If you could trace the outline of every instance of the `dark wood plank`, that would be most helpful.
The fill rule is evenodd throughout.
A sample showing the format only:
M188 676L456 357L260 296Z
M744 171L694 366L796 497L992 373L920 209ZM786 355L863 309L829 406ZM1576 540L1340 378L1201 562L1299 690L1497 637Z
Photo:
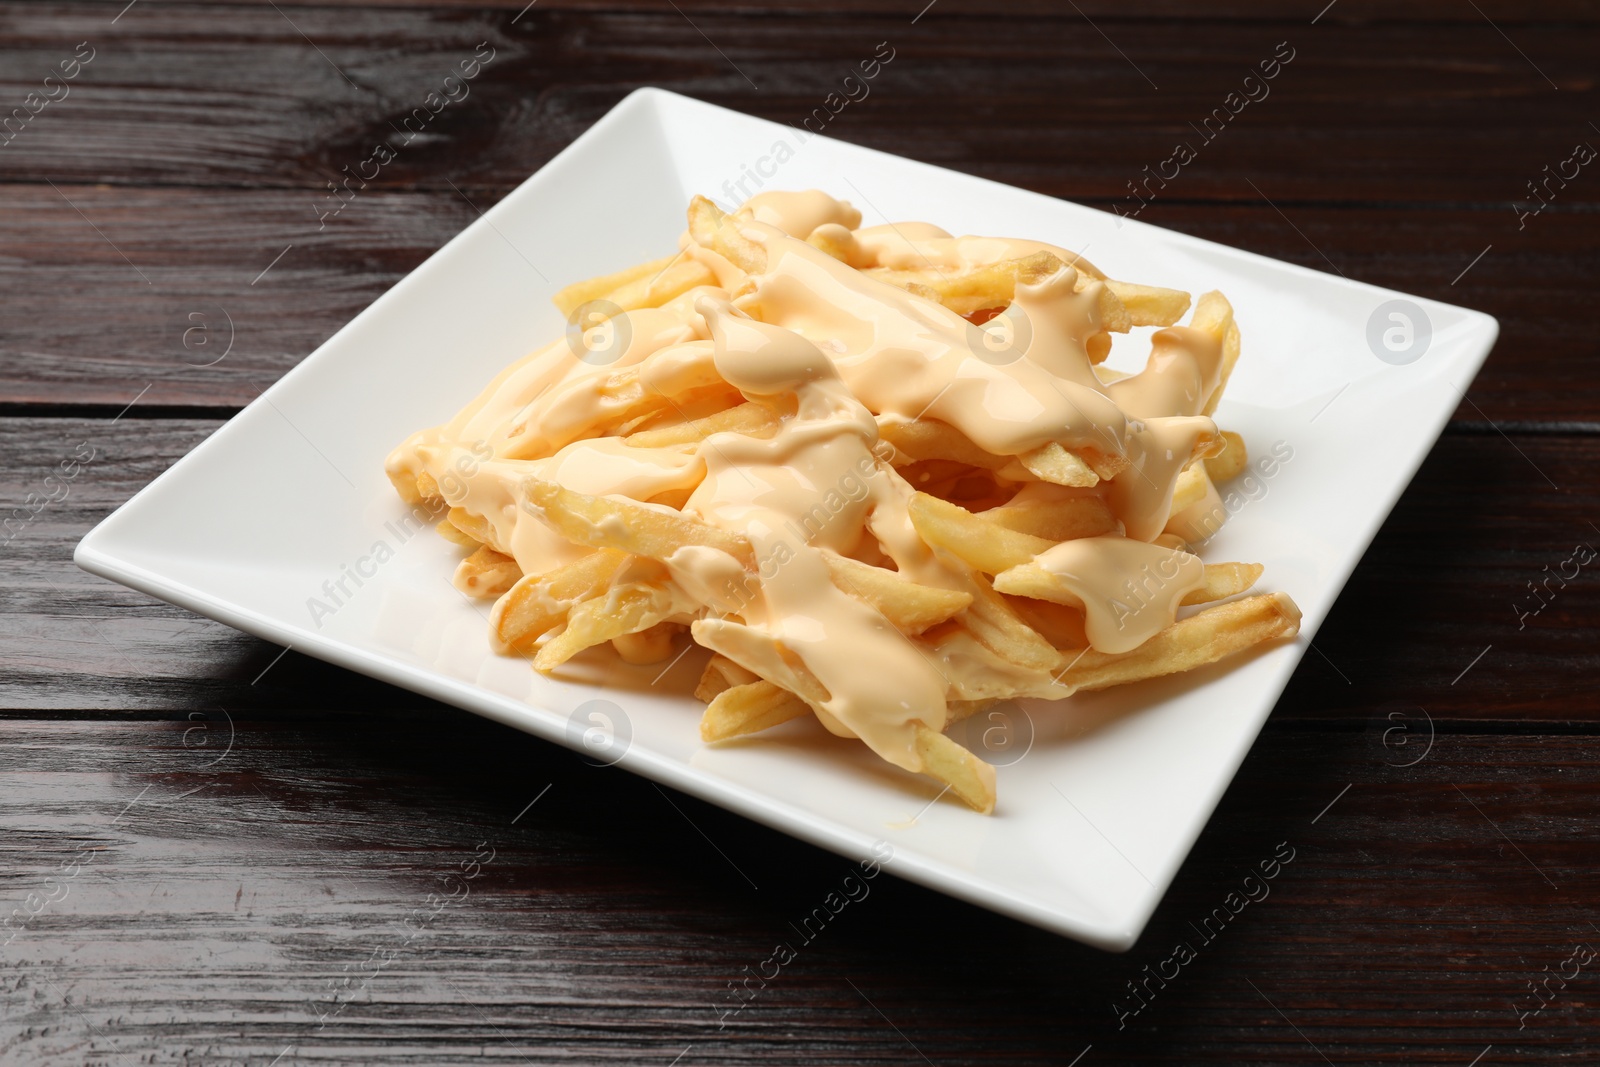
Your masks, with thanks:
M277 662L281 648L83 573L71 563L72 548L88 529L218 427L216 421L144 420L131 415L118 420L0 420L0 463L6 471L0 492L9 539L0 544L0 662L0 709L141 710L178 708L214 713L220 708L275 706L289 693L320 692L324 707L341 707L376 701L388 706L429 707L433 702L294 653Z
M1245 177L1278 201L1444 201L1505 207L1582 140L1594 140L1593 30L1560 20L1505 29L1461 6L1456 22L1368 21L1356 6L1311 26L1318 4L1265 21L1087 19L1072 9L1002 18L950 18L938 8L912 26L913 4L889 13L829 18L802 11L686 15L667 8L574 11L535 6L518 21L513 7L377 8L141 4L111 26L105 4L38 6L9 0L0 9L8 31L0 52L7 109L18 105L85 38L96 53L60 101L44 106L0 152L0 180L295 187L318 190L370 155L481 41L495 51L463 101L447 108L375 179L380 186L448 188L445 181L507 187L522 180L636 86L654 84L785 122L800 123L881 40L896 51L867 96L828 124L828 134L1062 196L1117 199L1187 139L1201 155L1173 183L1173 196L1254 199ZM1281 42L1295 58L1211 145L1194 130ZM1559 190L1560 205L1595 204L1600 183L1589 179Z
M314 198L302 193L161 189L109 190L0 187L0 216L17 241L8 245L15 257L0 266L13 312L0 329L0 392L8 401L105 405L113 415L149 385L141 404L243 406L473 219L473 207L454 193L420 195L373 192L348 207L339 219L348 223L318 231Z
M1401 710L1423 728L1421 708L1436 721L1471 720L1598 722L1600 710L1590 696L1600 657L1600 563L1564 565L1580 542L1600 550L1588 503L1600 490L1600 437L1519 435L1509 440L1492 433L1450 433L1437 447L1360 566L1279 704L1278 717L1384 724L1389 711ZM0 500L13 507L44 488L43 477L82 446L95 450L93 461L67 492L0 550L0 631L6 652L0 675L0 709L203 711L276 707L287 699L330 707L364 705L427 707L429 702L293 653L270 668L280 649L76 570L70 550L86 530L209 432L214 422L141 419L131 414L116 422L70 419L0 419ZM1539 584L1548 606L1538 610L1529 582Z
M1315 19L1330 23L1483 23L1486 18L1505 26L1559 23L1585 25L1600 19L1593 0L1556 0L1533 7L1510 0L1482 0L1475 9L1445 0L1407 0L1403 3L1385 3L1378 0L1340 0L1334 5L1310 3L1290 7L1272 0L1210 0L1202 5L1178 0L1081 0L1074 14L1112 21L1180 20L1187 21ZM921 14L919 21L954 19L995 18L995 9L979 0L938 0L934 5L893 0L713 0L688 0L677 5L688 14L870 14L909 19ZM523 0L388 0L377 6L371 0L286 0L278 5L291 10L308 7L471 9L516 14L529 5ZM599 12L659 11L657 0L540 0L538 7L562 11ZM1006 7L1005 16L1061 14L1060 6L1050 0L1015 0ZM108 19L127 6L126 0L95 0ZM208 0L213 6L261 6L263 0Z
M790 928L840 885L851 864L618 771L590 767L563 750L450 710L392 717L377 705L358 711L278 711L207 720L0 723L0 818L10 829L0 882L15 936L2 958L0 1040L7 1062L281 1064L620 1063L968 1064L1069 1062L1141 1064L1388 1062L1466 1065L1493 1043L1495 1064L1573 1063L1598 1021L1591 966L1527 1019L1528 981L1560 969L1578 942L1593 948L1600 744L1595 737L1448 734L1418 766L1395 769L1361 732L1269 728L1138 946L1126 956L1107 956L884 876L806 944ZM760 967L779 941L795 942L799 956L736 1014L729 986ZM1197 957L1150 990L1138 1013L1128 987L1160 969L1182 941Z
M0 227L8 236L9 258L0 261L0 277L13 313L0 320L0 396L11 403L93 404L112 415L150 385L140 404L243 406L474 218L474 208L456 191L364 193L319 234L310 196L295 192L0 186ZM1600 213L1540 218L1519 233L1512 212L1435 209L1399 213L1383 208L1315 208L1255 203L1200 205L1157 202L1141 217L1153 223L1366 281L1478 308L1502 318L1502 338L1457 416L1465 422L1596 422L1592 397L1565 384L1600 360L1600 344L1587 322L1596 307L1593 279L1600 273ZM498 191L466 188L463 194L481 209L496 200ZM231 334L234 347L211 367ZM190 333L197 320L208 330Z

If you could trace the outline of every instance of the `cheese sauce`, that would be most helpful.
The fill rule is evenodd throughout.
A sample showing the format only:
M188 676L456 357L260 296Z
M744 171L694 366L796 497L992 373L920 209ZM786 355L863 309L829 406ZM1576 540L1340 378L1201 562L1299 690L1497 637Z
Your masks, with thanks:
M650 502L664 496L701 521L745 537L755 551L755 571L715 548L684 547L665 563L673 584L695 611L695 638L780 684L801 669L823 688L809 702L830 732L860 738L889 762L919 771L913 724L944 728L950 699L973 700L1020 690L1046 697L1071 693L1051 672L1010 663L954 624L908 638L836 575L830 554L888 567L915 582L994 598L981 574L921 541L908 516L912 488L889 463L895 451L879 439L877 416L941 420L994 455L1017 457L1050 443L1125 458L1128 467L1099 488L1126 534L1062 542L1034 560L1082 604L1089 644L1102 652L1128 651L1172 623L1182 596L1205 580L1198 558L1164 546L1175 483L1200 441L1217 433L1204 410L1220 379L1221 347L1209 333L1180 326L1157 331L1145 370L1107 385L1088 356L1089 340L1100 333L1101 273L1072 253L1035 241L958 236L919 222L861 229L859 211L820 192L758 194L736 214L742 235L766 253L765 269L749 276L684 233L683 254L707 266L719 282L554 343L511 365L449 423L414 435L389 456L387 472L407 501L435 495L488 521L497 547L513 556L525 574L541 574L588 552L556 535L527 504L523 484L532 477L587 494ZM1054 274L1018 288L1007 315L1015 351L995 351L986 332L943 306L861 272L869 269L958 271L1048 250L1063 262ZM639 449L621 436L641 397L665 400L664 418L717 391L769 409L779 428L766 439L725 431L684 446ZM818 231L850 261L840 260L805 240ZM622 352L601 351L625 335Z

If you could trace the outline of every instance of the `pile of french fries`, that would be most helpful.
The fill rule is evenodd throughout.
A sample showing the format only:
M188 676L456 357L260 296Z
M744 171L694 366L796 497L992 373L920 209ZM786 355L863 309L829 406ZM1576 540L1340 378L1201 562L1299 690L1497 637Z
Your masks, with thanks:
M793 397L745 395L710 370L666 372L710 345L711 305L762 315L758 298L775 241L802 241L858 275L860 292L909 294L932 314L982 325L1009 309L1022 287L1064 277L1091 300L1098 328L1082 345L1100 384L1126 377L1103 366L1114 333L1176 326L1192 304L1188 293L1114 281L1071 252L1032 242L1017 257L974 263L877 264L863 260L859 216L787 235L755 226L751 208L728 214L697 196L679 254L568 287L554 301L577 327L578 344L555 344L510 368L451 423L417 434L390 457L388 473L404 499L449 508L439 532L468 551L453 579L464 594L493 600L492 644L548 673L597 645L633 664L666 661L690 638L712 651L694 694L707 703L699 728L706 743L744 737L810 714L839 734L838 702L800 652L759 625L767 575L750 531L711 521L695 507L707 455L739 439L774 441L798 418ZM1107 651L1090 641L1084 606L1044 557L1063 542L1128 534L1115 505L1118 480L1150 478L1119 442L1050 441L1014 455L992 454L944 420L869 410L867 440L881 507L895 509L940 579L920 582L869 532L857 551L816 550L834 587L868 606L947 677L943 705L910 709L907 751L878 754L934 779L977 811L991 813L996 803L994 770L944 732L954 723L1003 699L1057 698L1193 669L1297 633L1300 612L1285 593L1242 596L1263 572L1259 564L1212 563L1180 602L1200 606L1129 650ZM1143 540L1178 550L1204 542L1222 516L1215 489L1247 466L1246 446L1237 434L1207 431L1172 480L1164 526ZM650 480L648 490L593 493L565 478L560 459L579 446L658 464L677 481ZM1198 300L1187 327L1209 336L1222 353L1216 385L1195 416L1211 416L1240 351L1240 334L1226 299L1210 292ZM680 576L689 553L726 562L744 601L710 596ZM627 358L585 359L603 343L615 344L627 338Z

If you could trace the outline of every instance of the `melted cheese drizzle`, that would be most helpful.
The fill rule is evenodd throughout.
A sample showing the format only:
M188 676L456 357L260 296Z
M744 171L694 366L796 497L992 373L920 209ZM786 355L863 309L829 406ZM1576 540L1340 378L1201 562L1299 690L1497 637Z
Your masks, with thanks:
M1154 543L1168 527L1174 487L1198 440L1217 431L1203 411L1220 378L1221 350L1212 335L1182 326L1157 331L1145 370L1107 385L1097 375L1085 343L1102 329L1097 309L1102 275L1074 254L1037 241L953 236L922 222L860 229L860 215L847 203L811 192L758 194L737 211L743 235L766 250L767 269L750 277L684 233L679 247L712 270L721 285L693 290L659 308L626 312L625 334L615 321L536 351L508 367L449 423L413 435L390 455L386 468L403 497L416 501L418 475L432 476L448 503L482 517L525 574L545 573L590 551L555 534L524 501L529 476L587 494L640 501L690 490L683 512L749 539L758 564L755 574L714 549L684 548L666 562L672 582L695 609L697 638L775 681L801 663L828 692L813 708L830 732L860 738L889 762L918 771L913 723L943 729L949 699L979 699L1023 688L1037 696L1067 696L1071 690L1046 672L1005 661L957 626L909 639L873 607L835 584L828 553L886 566L921 584L986 594L988 583L959 560L927 548L912 526L907 508L913 489L889 464L894 450L879 440L877 417L944 420L990 453L1012 457L1053 442L1127 457L1130 468L1099 488L1126 534L1063 542L1034 559L1082 603L1092 648L1126 652L1171 623L1183 595L1204 582L1199 558ZM1067 265L1035 284L1019 286L1008 313L1021 351L997 358L985 331L938 304L860 272L868 268L961 270L1049 250ZM625 406L628 385L672 397L697 389L727 388L782 417L770 439L721 432L680 448L638 448L617 436L597 436ZM818 229L846 245L848 264L805 242ZM623 336L627 347L603 365L580 358Z

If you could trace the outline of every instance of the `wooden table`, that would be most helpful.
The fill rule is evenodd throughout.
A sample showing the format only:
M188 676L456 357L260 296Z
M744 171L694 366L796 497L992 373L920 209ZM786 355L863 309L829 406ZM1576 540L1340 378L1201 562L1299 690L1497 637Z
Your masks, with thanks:
M1596 415L1600 168L1571 164L1577 144L1599 145L1597 5L1586 0L1394 4L1226 0L1204 14L1174 0L1025 2L1009 16L974 0L677 4L640 0L33 3L0 0L1 149L0 502L18 508L73 456L78 475L0 551L0 916L12 916L0 962L0 1063L15 1064L871 1063L1480 1064L1591 1062L1600 1001L1600 703L1600 586L1593 563L1570 575L1575 546L1600 546L1600 421ZM1143 211L1144 220L1344 275L1486 310L1503 323L1500 344L1354 577L1141 942L1124 957L1096 952L893 879L879 881L737 1015L731 990L843 876L845 861L545 743L275 647L75 570L76 540L634 88L649 83L785 122L806 116L884 41L896 58L826 130L840 138L1110 209L1258 67L1286 47L1294 58ZM497 56L459 103L321 230L326 185L353 166L481 41ZM1197 929L1259 863L1286 849L1294 856L1259 899L1206 940ZM471 898L438 906L444 877L477 862ZM1199 948L1181 970L1166 962L1180 939Z

